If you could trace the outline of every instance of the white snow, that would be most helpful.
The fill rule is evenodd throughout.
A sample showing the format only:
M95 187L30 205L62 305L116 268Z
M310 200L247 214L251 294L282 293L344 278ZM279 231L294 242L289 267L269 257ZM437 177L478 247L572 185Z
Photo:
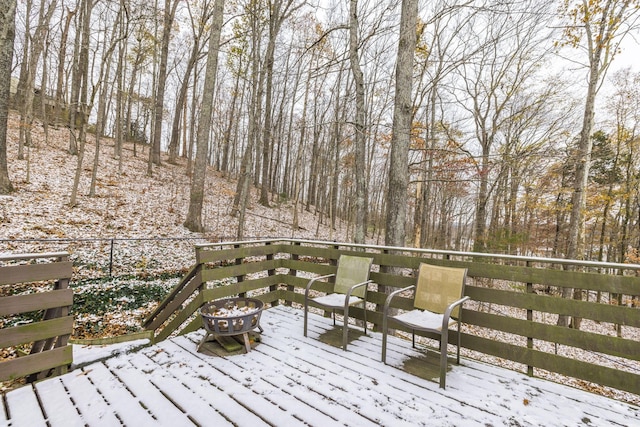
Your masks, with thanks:
M107 358L117 356L121 354L125 354L138 349L147 345L151 342L147 339L141 339L115 344L95 345L73 344L73 360L72 369L86 365L93 362L103 360Z
M436 380L421 378L406 371L403 365L425 353L411 348L410 342L391 336L389 342L389 366L380 361L380 333L353 334L347 352L326 343L323 336L335 331L331 320L311 313L308 338L302 336L302 311L291 307L279 306L264 311L261 324L264 329L261 342L250 353L217 357L196 352L197 345L203 334L202 330L129 353L119 350L120 354L63 375L7 393L4 412L12 418L3 425L28 425L43 424L45 419L53 426L83 425L180 426L194 424L224 426L228 425L251 426L266 425L289 426L307 425L326 426L579 426L640 425L640 411L638 407L556 383L526 376L520 373L465 359L447 373L447 390L440 389ZM98 356L116 353L111 350L91 349Z

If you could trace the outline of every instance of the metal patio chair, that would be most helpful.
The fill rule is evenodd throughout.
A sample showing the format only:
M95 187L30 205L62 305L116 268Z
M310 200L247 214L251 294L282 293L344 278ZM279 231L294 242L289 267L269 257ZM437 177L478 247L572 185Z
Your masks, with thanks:
M470 298L463 296L467 269L437 266L423 263L420 266L416 284L393 292L387 297L383 311L383 322L382 361L386 364L386 351L389 323L401 325L411 330L412 334L412 344L415 349L415 331L422 331L440 335L440 387L445 388L447 365L448 328L457 323L458 327L457 340L457 356L456 363L459 364L460 358L460 311L462 304ZM413 309L396 315L390 315L390 305L393 298L399 294L414 290Z
M336 311L342 312L344 318L343 331L343 351L347 348L349 307L360 305L364 308L364 332L367 332L366 306L367 285L372 282L369 278L371 266L373 259L359 256L341 255L339 259L336 274L331 274L314 278L309 281L305 290L304 307L304 336L307 337L308 315L308 308L310 303L325 310L331 310L334 324ZM309 294L312 286L320 280L327 279L335 276L335 282L331 291L325 295L314 298L310 298Z

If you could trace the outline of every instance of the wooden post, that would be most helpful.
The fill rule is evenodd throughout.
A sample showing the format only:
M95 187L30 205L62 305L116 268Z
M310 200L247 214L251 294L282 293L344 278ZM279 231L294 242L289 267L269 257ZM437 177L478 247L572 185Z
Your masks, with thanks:
M527 348L531 351L533 348L533 337L527 337ZM532 322L533 320L533 309L527 309L527 321ZM526 293L531 294L533 293L533 283L526 283ZM533 377L534 373L533 370L533 366L529 365L527 367L527 376ZM530 261L526 261L526 266L529 267L531 266Z
M237 282L238 283L240 283L244 281L244 275L238 275L240 276L236 276ZM235 261L235 265L241 265L243 261L243 258L236 258ZM247 295L243 292L238 294L239 297L243 298ZM234 248L240 248L240 245L235 243Z
M297 276L297 270L295 269L290 269L289 271L289 275L294 277ZM291 260L297 261L300 257L296 254L291 253L290 256ZM295 292L295 286L291 285L288 285L286 289L290 292ZM285 301L285 305L287 306L291 306L292 305L292 301ZM293 242L294 246L300 246L300 242L295 241L297 242Z
M277 289L277 285L270 285L269 290L271 292L275 292ZM273 254L267 254L266 257L267 261L272 261L274 258ZM275 269L269 269L268 272L268 276L274 276L275 274ZM277 299L272 302L272 306L276 306L279 304L279 300ZM271 242L270 241L265 243L267 244L265 245L270 246Z

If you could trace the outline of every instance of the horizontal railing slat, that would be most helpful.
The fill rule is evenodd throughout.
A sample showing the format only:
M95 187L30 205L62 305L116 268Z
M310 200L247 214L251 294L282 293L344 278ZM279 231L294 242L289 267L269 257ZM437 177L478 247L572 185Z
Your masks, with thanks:
M72 262L68 261L62 262L55 262L44 264L34 264L2 266L2 274L0 277L0 285L45 281L46 280L55 280L67 278L71 278L73 271Z
M71 364L73 360L72 346L64 346L55 348L51 350L25 356L15 359L0 362L0 381L2 381L24 377L31 374L48 370Z
M637 308L583 301L544 295L530 294L493 289L483 288L475 286L467 286L464 293L475 300L514 307L555 314L560 314L585 318L600 322L606 322L635 327L640 327L640 312Z
M640 342L607 335L597 334L570 328L519 319L493 314L469 310L464 310L462 316L463 321L474 325L544 341L583 349L632 360L640 360Z
M474 335L463 334L461 339L464 346L470 348L482 348L483 353L559 374L634 393L640 395L640 375L625 371L589 363L565 357L511 344Z
M587 290L616 293L621 293L630 295L638 291L637 287L638 279L634 276L610 275L576 271L569 271L558 269L480 263L469 263L467 267L471 276L497 280L504 280L512 282L542 284L546 286L565 287L569 284L573 287Z
M252 246L229 249L204 249L198 252L199 262L202 263L211 263L240 258L245 258L261 256L272 255L282 252L282 245L264 245L262 246Z
M73 325L74 319L72 315L33 323L2 329L0 329L0 346L5 347L10 347L64 335L71 335L73 331Z
M61 289L46 292L23 295L17 295L0 298L0 316L6 316L19 314L27 312L60 307L71 306L73 302L73 291L70 289Z
M208 282L216 280L221 280L233 277L242 276L249 274L256 273L280 267L281 260L277 259L272 260L266 260L236 265L223 266L216 268L203 268L201 277L203 282Z

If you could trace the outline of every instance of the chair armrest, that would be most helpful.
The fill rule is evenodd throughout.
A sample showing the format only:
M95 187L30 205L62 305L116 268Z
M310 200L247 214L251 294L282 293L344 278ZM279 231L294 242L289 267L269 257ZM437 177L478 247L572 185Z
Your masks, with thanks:
M356 284L350 287L346 294L345 301L345 311L348 306L351 295L354 290L363 286L367 286L368 284L373 283L373 280L367 280L367 281ZM365 292L365 302L366 300L366 290Z
M391 302L394 297L403 292L411 290L415 290L416 286L415 285L411 285L411 286L401 289L395 291L389 294L385 302L383 310L383 315L387 316L386 315L387 312Z
M461 306L464 302L470 299L469 295L464 297L454 302L448 306L443 315L443 319L442 328L448 328L448 323L452 312L457 306Z
M309 281L306 287L305 292L305 299L307 299L309 291L314 283L319 280L329 278L335 276L335 274L330 274L326 275L313 278Z
M353 290L354 290L357 288L373 283L373 280L367 280L367 281L356 284L349 288L347 294L349 297Z

